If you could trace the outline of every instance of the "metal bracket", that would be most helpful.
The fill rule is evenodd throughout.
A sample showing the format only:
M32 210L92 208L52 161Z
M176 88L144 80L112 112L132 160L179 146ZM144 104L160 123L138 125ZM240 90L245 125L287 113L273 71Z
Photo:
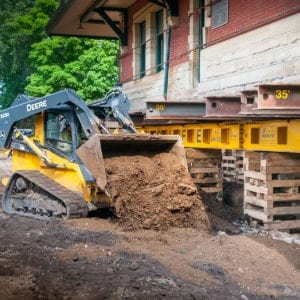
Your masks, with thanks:
M117 35L119 37L122 46L127 46L128 44L128 40L127 31L126 27L127 27L127 9L108 7L102 7L100 8L95 8L94 11L98 13L111 28ZM123 22L124 26L123 32L119 26L117 26L115 22L108 16L107 11L116 11L122 13L124 18Z

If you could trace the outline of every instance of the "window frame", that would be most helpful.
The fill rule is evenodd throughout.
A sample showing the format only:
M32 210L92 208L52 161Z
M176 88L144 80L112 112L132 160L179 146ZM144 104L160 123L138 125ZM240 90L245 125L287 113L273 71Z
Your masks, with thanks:
M133 34L132 45L133 53L132 64L133 76L132 80L135 81L155 74L164 69L164 57L163 57L165 49L165 24L166 10L153 4L148 4L142 9L137 12L133 15L133 23L132 28ZM156 14L161 11L161 19L162 27L161 34L159 38L161 46L160 50L157 49L157 25ZM145 26L145 43L144 44L143 39L141 36L141 32L144 28L140 26ZM158 55L160 55L160 60L158 60ZM157 69L157 64L160 66ZM144 24L146 26L140 24Z
M221 0L212 5L211 16L211 29L216 29L229 23L229 5L228 0Z
M164 50L165 46L164 29L164 10L159 10L159 11L155 13L156 33L156 51L155 56L156 54L156 73L158 73L162 70L164 69Z
M146 43L146 21L142 21L144 22L139 23L139 37L140 55L140 71L139 78L142 78L146 76L146 56L147 52Z

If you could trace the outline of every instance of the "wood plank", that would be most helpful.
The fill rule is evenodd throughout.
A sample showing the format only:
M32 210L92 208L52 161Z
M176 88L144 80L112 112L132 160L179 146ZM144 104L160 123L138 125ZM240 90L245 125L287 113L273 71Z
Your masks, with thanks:
M300 175L300 167L299 165L287 166L282 165L280 166L271 166L267 168L265 168L261 171L267 174L284 174L299 173Z
M223 170L223 175L230 175L235 176L237 173L234 171Z
M275 167L275 166L279 167L284 165L285 166L299 166L300 164L300 159L283 159L276 161L278 160L263 160L262 158L261 162L261 166L264 167L268 168Z
M281 188L290 187L299 187L300 185L300 179L289 179L279 180L275 179L277 180L270 180L266 181L266 186L271 187L283 187Z
M221 159L222 155L222 153L220 150L216 150L210 149L209 150L203 149L203 150L192 148L185 148L185 150L187 158L197 159L212 158Z
M267 203L266 201L261 199L257 199L256 197L252 196L245 196L244 199L244 204L250 203L251 204L262 207L263 208L267 208Z
M255 159L259 160L260 158L260 152L250 151L245 151L244 153L244 157L248 159Z
M199 184L215 183L223 182L221 181L223 180L217 177L213 178L215 177L208 177L204 178L192 178L193 182Z
M251 209L246 209L245 207L244 212L244 214L250 215L249 216L262 221L264 222L268 222L268 220L267 216L264 212L258 211Z
M235 178L233 177L224 177L224 180L227 182L236 182Z
M264 195L264 199L267 201L271 201L275 202L282 201L280 202L287 201L300 201L300 194L298 193L275 193L277 194L268 195Z
M201 168L195 167L191 167L189 170L189 171L191 174L204 173L217 173L219 172L219 168L217 167L204 167L206 168L199 167Z
M229 156L222 156L222 160L230 160L235 161L236 157L235 159L235 156L231 156L227 155Z
M296 229L300 228L300 220L290 220L288 221L283 221L265 224L265 227L268 229L277 229L281 230L290 229Z
M209 163L206 161L202 162L193 162L188 165L192 168L216 168L221 169L221 164L218 162L211 162L211 160L210 163Z
M263 194L273 194L273 188L270 188L262 186L258 187L248 183L245 183L244 186L244 190L252 191L253 192Z
M300 154L298 153L289 153L271 152L260 152L261 154L261 159L264 160L277 163L277 162L291 160L300 160Z
M235 169L236 167L234 163L223 163L221 164L223 168L224 167Z
M201 189L202 190L207 193L217 193L223 190L223 188L221 187L200 187Z
M271 209L272 214L275 215L295 215L300 214L300 206L292 206L288 207L276 207Z
M249 164L245 164L244 167L245 171L260 171L261 166L260 165L259 163L253 163Z
M266 181L268 177L268 179L269 179L273 178L271 176L267 177L267 175L260 172L255 171L251 171L247 170L244 172L245 178L247 177Z

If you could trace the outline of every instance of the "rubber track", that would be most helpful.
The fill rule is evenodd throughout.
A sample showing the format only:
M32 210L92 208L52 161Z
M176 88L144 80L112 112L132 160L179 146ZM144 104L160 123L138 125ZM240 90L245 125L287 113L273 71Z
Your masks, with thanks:
M88 212L88 207L82 196L62 186L41 173L36 171L18 171L14 174L17 174L25 178L30 182L34 183L34 184L48 193L59 199L65 205L67 209L67 214L66 218L79 218L86 217Z

